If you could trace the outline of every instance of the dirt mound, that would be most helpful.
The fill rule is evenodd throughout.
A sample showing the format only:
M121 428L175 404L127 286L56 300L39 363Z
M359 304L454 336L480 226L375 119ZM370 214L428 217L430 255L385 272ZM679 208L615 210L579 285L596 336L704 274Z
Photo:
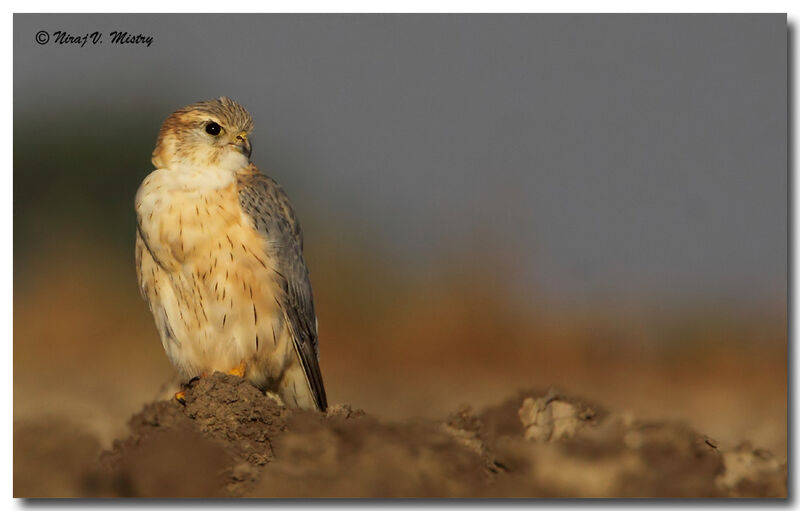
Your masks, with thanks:
M174 400L151 403L130 419L131 436L98 455L98 444L85 434L51 424L15 424L15 496L262 497L786 497L786 462L746 444L727 449L683 424L672 422L644 422L554 392L524 391L498 406L476 413L466 405L442 421L418 420L390 424L345 405L332 406L327 414L288 410L240 378L218 373L189 384L185 406Z

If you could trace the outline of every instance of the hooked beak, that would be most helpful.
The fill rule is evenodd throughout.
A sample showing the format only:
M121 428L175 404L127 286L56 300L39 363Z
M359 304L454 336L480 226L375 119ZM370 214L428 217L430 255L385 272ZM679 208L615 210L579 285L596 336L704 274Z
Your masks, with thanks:
M252 148L250 142L247 137L247 134L244 130L235 137L235 141L231 143L233 145L249 158L252 152Z

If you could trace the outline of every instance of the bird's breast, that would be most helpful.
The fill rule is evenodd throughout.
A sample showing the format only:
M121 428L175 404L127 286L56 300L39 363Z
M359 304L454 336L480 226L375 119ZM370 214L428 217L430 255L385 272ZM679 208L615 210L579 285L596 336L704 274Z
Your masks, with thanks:
M207 264L216 261L218 265L222 257L234 258L234 248L238 251L261 246L243 214L239 203L236 182L215 188L199 188L171 178L170 171L154 171L142 184L136 196L136 206L139 229L146 244L157 260L164 267L173 269L196 260L201 260Z

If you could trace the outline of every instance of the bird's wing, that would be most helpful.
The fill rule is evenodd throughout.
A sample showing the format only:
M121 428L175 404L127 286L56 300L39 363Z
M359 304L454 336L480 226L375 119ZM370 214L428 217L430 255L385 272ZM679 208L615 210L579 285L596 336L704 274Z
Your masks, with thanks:
M275 279L281 290L277 300L288 322L296 350L318 408L324 412L327 407L327 400L318 361L319 351L316 318L308 269L304 261L302 233L288 198L279 184L259 171L253 164L238 174L238 195L242 210L252 218L254 226L264 239L269 253L273 254Z

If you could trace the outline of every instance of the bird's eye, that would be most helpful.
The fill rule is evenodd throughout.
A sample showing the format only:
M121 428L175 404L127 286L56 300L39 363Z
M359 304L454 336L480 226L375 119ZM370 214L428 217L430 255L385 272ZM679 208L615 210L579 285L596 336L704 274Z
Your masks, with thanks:
M209 135L215 136L219 135L221 131L221 126L218 124L214 122L210 122L210 123L206 125L205 130Z

